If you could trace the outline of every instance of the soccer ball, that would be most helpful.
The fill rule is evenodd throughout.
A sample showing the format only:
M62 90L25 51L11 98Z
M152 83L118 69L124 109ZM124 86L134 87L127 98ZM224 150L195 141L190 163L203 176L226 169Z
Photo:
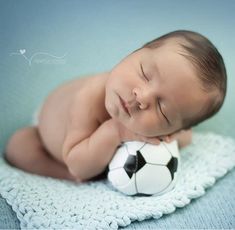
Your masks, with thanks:
M136 195L140 194L147 195L160 195L171 190L175 186L179 163L179 151L177 141L173 141L170 143L162 142L158 145L153 145L148 143L142 142L132 141L134 142L126 142L118 148L114 156L109 165L108 179L115 188L124 193L128 195Z

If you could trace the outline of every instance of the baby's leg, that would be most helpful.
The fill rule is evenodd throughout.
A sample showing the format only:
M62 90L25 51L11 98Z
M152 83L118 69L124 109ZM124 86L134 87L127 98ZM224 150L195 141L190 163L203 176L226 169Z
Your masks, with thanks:
M17 131L10 139L7 146L6 151L6 160L11 164L16 167L26 171L44 176L47 176L56 178L73 180L74 179L70 174L66 166L57 161L50 156L43 146L38 131L37 127L27 127Z

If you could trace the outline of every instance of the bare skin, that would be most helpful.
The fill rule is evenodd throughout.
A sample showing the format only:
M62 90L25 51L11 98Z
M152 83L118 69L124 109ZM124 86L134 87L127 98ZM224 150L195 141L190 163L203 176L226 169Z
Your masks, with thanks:
M160 144L160 138L168 142L177 139L181 148L191 143L192 130L181 130L183 118L194 116L202 111L204 107L208 103L210 95L205 94L201 89L193 68L185 58L178 54L179 47L171 43L164 46L157 51L142 49L130 55L123 60L109 72L78 79L66 83L54 90L45 101L39 116L39 123L37 127L27 127L18 131L10 138L6 150L6 159L13 165L24 170L41 175L70 180L83 181L87 180L102 173L112 158L117 147L124 141L137 140L144 141L155 144ZM123 108L120 98L125 105L127 111Z

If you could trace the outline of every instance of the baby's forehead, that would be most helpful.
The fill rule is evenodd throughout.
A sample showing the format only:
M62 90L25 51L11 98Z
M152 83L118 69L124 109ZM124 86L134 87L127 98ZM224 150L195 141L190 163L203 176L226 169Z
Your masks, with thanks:
M155 52L159 52L165 50L169 51L167 52L172 52L177 53L182 52L186 53L187 52L185 48L184 49L184 45L189 45L189 44L185 39L181 38L176 38L172 37L174 38L170 38L163 40L165 41L160 42L158 46L155 47L157 48L152 48L152 51Z

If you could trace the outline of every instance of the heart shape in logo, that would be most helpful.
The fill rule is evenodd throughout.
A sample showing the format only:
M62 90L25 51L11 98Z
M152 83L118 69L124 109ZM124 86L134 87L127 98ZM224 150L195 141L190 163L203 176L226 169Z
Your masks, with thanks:
M20 49L20 53L23 55L26 51L25 49Z

